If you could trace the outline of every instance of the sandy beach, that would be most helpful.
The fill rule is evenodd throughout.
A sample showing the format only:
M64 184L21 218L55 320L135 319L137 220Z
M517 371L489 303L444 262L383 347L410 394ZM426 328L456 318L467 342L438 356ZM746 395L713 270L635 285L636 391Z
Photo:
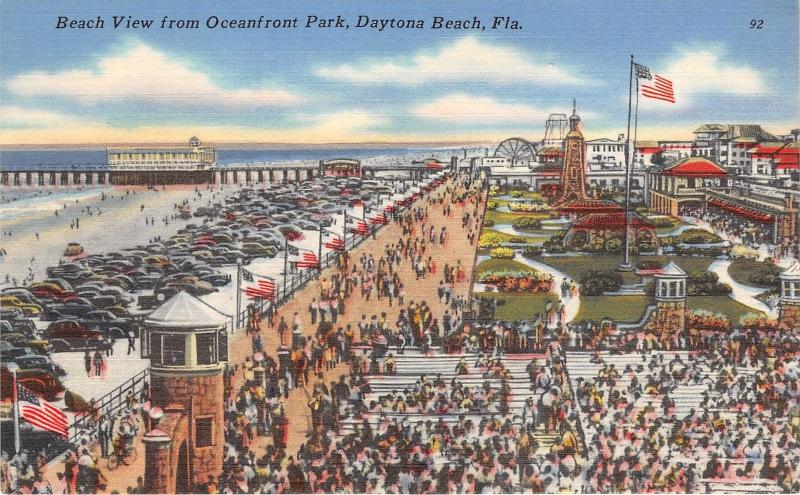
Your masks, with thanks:
M210 191L205 185L198 187L197 193L193 184L149 191L144 187L113 187L60 190L45 196L33 196L0 205L0 246L7 251L0 266L0 288L15 285L12 279L17 278L17 285L22 285L24 279L32 274L35 280L44 279L46 267L57 265L68 242L79 242L89 254L106 252L148 244L150 239L160 236L166 238L188 223L199 223L197 218L186 220L172 217L176 205L186 201L194 208L218 201L234 188ZM145 224L145 218L156 220L152 224ZM167 216L168 224L163 221Z

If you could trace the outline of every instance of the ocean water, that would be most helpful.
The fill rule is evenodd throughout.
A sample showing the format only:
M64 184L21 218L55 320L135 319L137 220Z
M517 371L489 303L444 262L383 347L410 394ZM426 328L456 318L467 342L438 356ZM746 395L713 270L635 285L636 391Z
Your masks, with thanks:
M301 149L220 149L216 152L219 165L244 164L261 164L312 161L342 157L366 160L382 157L398 157L417 158L423 155L432 155L442 158L461 153L460 149L450 148L419 147L413 148L360 148L321 147ZM8 170L28 168L85 167L106 167L106 149L84 150L68 150L0 150L0 168Z

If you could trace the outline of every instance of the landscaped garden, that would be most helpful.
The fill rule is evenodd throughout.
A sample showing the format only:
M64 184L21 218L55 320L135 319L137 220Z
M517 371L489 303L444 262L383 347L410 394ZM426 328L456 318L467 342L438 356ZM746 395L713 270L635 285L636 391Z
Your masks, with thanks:
M552 277L548 274L541 272L515 260L498 257L481 262L476 268L476 281L483 284L487 288L495 288L499 291L504 292L541 293L550 291L553 283Z
M526 293L526 294L502 292L475 292L475 297L489 298L498 300L498 304L495 315L497 319L509 321L528 320L533 319L536 314L545 311L545 307L548 301L554 303L558 303L558 299L553 293Z
M728 268L728 272L732 279L738 283L750 286L767 288L777 290L781 268L770 261L765 261L761 262L756 260L743 258L733 259Z
M504 195L495 190L489 202L479 243L482 252L493 257L476 266L476 281L483 283L490 290L475 294L504 301L496 310L499 319L526 319L543 310L547 300L558 301L558 297L549 292L552 281L540 278L543 274L513 259L516 254L552 266L580 285L581 306L574 320L600 320L608 317L621 322L638 322L649 304L654 304L651 283L645 289L645 294L603 295L620 290L620 286L639 284L650 274L672 261L688 273L688 310L707 312L715 318L721 315L735 323L747 315L759 317L763 314L730 298L731 287L719 282L717 275L708 272L709 265L719 256L731 253L732 248L716 234L699 228L689 227L677 234L658 239L669 255L639 255L634 248L629 261L641 272L621 272L617 269L622 261L620 239L608 238L592 252L577 256L564 254L565 231L543 230L541 221L556 217L554 213L540 207L545 201L540 194L513 190ZM742 284L760 287L773 287L780 269L755 260L751 257L735 258L729 269L732 278ZM645 215L659 234L667 234L685 225L680 219L658 215ZM523 248L501 247L508 243L529 244ZM500 225L504 232L496 230Z

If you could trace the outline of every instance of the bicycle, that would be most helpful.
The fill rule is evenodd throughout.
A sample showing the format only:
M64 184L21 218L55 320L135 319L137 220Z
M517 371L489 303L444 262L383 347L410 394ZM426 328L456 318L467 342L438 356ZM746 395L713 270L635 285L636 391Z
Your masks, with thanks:
M134 445L128 445L120 452L116 448L109 456L107 462L108 469L111 471L115 470L121 463L127 466L135 462L137 455L137 451Z

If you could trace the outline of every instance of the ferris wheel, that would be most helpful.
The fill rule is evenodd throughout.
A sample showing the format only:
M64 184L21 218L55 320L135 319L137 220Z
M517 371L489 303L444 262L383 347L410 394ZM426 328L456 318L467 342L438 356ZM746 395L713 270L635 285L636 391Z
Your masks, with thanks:
M494 153L494 157L504 157L509 159L512 166L523 164L527 164L534 161L537 155L535 146L530 142L522 138L514 137L502 141L497 147Z

